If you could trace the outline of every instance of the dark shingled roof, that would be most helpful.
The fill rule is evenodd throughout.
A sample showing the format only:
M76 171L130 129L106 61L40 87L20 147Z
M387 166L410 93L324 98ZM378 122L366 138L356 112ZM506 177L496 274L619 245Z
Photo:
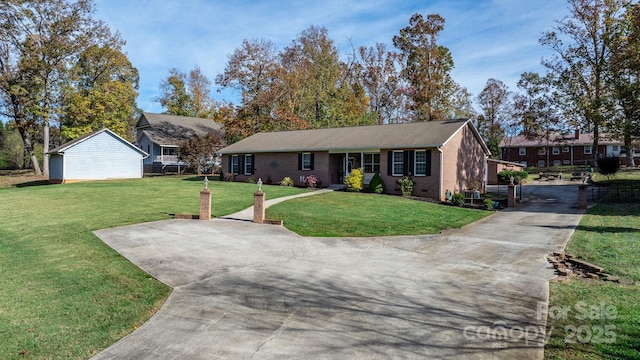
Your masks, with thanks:
M477 132L470 121L466 119L394 124L318 129L260 133L248 137L221 150L220 154L251 153L282 152L350 150L416 148L442 146L457 132L467 124L471 126L480 141ZM490 152L482 142L486 153Z
M188 117L164 114L157 114L144 112L137 124L138 132L142 131L150 140L160 145L170 145L177 146L184 141L199 135L205 135L211 132L217 133L223 136L222 126L213 120L193 117Z

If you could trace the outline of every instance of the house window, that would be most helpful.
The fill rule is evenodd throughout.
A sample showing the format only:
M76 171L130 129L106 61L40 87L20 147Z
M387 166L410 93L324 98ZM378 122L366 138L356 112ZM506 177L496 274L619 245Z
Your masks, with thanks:
M393 151L392 160L392 175L395 176L402 176L404 173L404 152L402 151Z
M526 154L526 148L524 147L520 147L519 150L519 155L521 156L525 156Z
M562 151L564 152L562 153L566 153L570 152L570 148L568 146L564 146L566 147L563 147Z
M545 165L545 161L543 160L539 160L537 164L538 167L544 167Z
M545 153L545 148L543 147L541 148L539 148L538 153L540 155L545 155L546 151Z
M560 153L560 148L558 147L553 147L552 150L552 154L555 155L559 155Z
M232 155L231 160L231 173L234 174L238 174L239 172L239 162L240 158L239 155Z
M522 164L525 169L528 165L527 161L524 161L520 162L521 166Z
M244 158L244 174L247 175L253 174L253 156L251 155L245 155Z
M299 169L302 170L313 170L313 154L311 153L301 153L299 156Z
M570 165L571 161L567 159L565 159L564 161L563 159L563 164L566 165Z
M584 150L583 153L586 154L592 154L592 147L590 146L584 146Z
M561 166L561 161L559 160L554 160L553 165L555 167L557 167Z
M427 174L427 154L426 150L416 150L415 152L414 167L414 175L419 176L426 176Z
M380 154L378 153L365 153L364 156L364 165L363 165L365 174L366 173L372 173L379 172L380 170Z

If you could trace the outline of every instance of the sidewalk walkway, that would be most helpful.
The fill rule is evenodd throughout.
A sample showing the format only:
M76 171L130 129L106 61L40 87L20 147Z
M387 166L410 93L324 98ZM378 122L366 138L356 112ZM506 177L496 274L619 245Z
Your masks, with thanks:
M542 186L527 188L527 205L503 211L461 229L448 231L440 235L363 238L315 238L298 236L282 227L221 219L208 221L186 220L169 220L96 231L97 236L128 259L174 289L165 304L151 320L112 346L97 355L94 359L240 359L391 359L542 359L546 317L542 316L548 305L548 281L555 273L545 259L545 254L562 249L577 225L582 213L576 209L577 191L574 187Z
M265 209L271 206L279 203L285 201L296 198L311 196L333 191L329 189L321 189L314 191L288 196L265 200ZM251 207L233 214L221 217L223 219L242 220L249 221L253 221L253 214L254 208L252 205ZM266 192L265 197L269 195Z

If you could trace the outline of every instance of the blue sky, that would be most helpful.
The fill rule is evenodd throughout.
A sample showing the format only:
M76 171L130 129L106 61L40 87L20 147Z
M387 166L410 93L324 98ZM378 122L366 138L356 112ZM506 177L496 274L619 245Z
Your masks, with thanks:
M555 22L568 14L566 3L561 0L439 0L424 1L404 0L375 0L361 1L341 0L307 1L266 0L262 1L230 0L97 0L95 17L106 22L113 31L119 31L126 42L125 50L130 60L140 73L139 106L143 111L161 112L162 108L155 100L159 95L159 83L166 78L169 69L174 67L186 73L197 65L213 83L216 75L223 71L229 55L240 45L243 39L269 39L280 49L289 44L302 31L312 25L324 26L344 57L350 53L352 46L373 46L377 42L385 43L392 49L392 38L406 25L413 13L429 14L438 13L446 19L445 28L438 41L451 50L455 64L452 74L455 81L464 86L476 97L490 77L503 80L513 92L521 73L528 71L544 72L540 64L541 57L550 55L549 51L538 43L541 33L551 29ZM217 87L214 83L213 94L217 100L237 101L238 95L230 91L216 92Z

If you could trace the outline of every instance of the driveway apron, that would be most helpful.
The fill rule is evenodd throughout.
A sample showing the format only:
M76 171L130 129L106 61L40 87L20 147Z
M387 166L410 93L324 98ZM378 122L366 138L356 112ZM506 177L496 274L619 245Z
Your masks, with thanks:
M504 210L461 229L444 231L441 235L364 238L323 238L301 237L281 227L227 219L204 220L167 220L96 231L99 238L141 268L172 287L173 291L159 312L136 330L93 358L100 359L385 359L393 358L480 359L542 359L548 299L548 280L555 276L545 257L547 253L563 249L579 221L582 211L577 209L577 185L529 185L524 187L523 202L518 208Z

